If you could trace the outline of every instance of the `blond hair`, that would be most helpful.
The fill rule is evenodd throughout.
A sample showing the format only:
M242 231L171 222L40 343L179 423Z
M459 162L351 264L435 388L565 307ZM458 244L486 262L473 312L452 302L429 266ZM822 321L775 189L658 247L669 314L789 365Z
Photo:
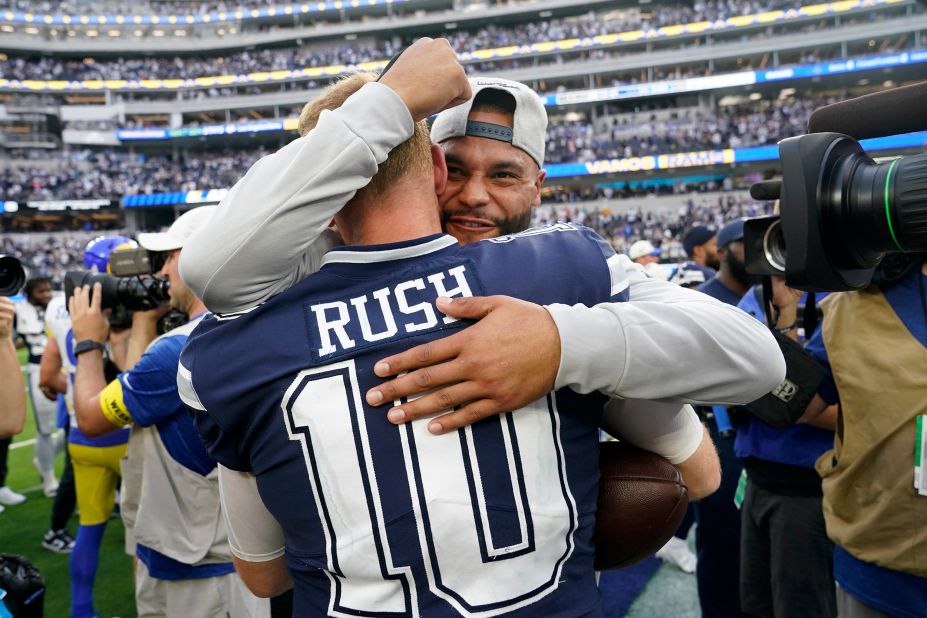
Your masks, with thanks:
M408 174L431 174L432 159L430 151L431 144L426 121L416 123L413 136L390 151L387 160L380 164L378 171L367 186L358 192L357 196L375 197L382 194L399 179ZM317 125L320 116L323 111L337 109L353 94L366 84L379 78L377 74L368 72L360 72L348 76L333 83L320 95L305 105L301 112L297 127L300 136L304 136Z

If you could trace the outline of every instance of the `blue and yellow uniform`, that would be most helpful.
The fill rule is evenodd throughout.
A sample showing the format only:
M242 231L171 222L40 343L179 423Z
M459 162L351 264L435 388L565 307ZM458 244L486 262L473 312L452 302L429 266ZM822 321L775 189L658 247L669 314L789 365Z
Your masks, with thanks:
M73 414L73 385L76 368L76 361L71 323L63 295L51 299L46 312L46 321L49 337L57 341L63 370L67 373L69 389L65 399L69 414L68 451L73 467L80 526L70 560L72 588L72 618L94 617L92 591L98 564L100 544L106 523L114 509L115 492L121 479L120 460L124 456L129 435L129 429L121 429L97 438L87 437L79 428Z

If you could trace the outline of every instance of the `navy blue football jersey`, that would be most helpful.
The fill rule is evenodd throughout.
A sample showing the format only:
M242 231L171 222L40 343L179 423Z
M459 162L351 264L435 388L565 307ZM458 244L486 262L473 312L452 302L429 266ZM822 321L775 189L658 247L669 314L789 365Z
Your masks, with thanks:
M628 281L613 250L590 229L570 224L557 224L461 247L447 234L387 245L338 248L327 253L319 272L249 312L205 318L190 338L180 360L182 388L210 454L227 468L254 473L262 500L284 529L287 564L295 584L295 616L545 616L598 616L601 612L593 565L593 533L598 481L598 427L606 397L600 394L581 395L564 388L520 410L486 419L472 426L438 437L427 432L427 418L396 427L385 419L389 406L371 408L364 402L365 391L384 382L372 373L375 361L468 326L436 310L436 298L504 294L541 304L559 303L592 305L628 299Z

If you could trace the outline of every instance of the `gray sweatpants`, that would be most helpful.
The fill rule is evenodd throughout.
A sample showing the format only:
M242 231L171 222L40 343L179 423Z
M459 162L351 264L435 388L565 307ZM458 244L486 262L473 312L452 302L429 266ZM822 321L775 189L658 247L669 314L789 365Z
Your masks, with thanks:
M36 420L35 453L39 468L44 475L53 474L54 470L55 446L52 436L57 428L57 403L47 399L39 388L39 365L32 363L28 364L29 383L29 392Z

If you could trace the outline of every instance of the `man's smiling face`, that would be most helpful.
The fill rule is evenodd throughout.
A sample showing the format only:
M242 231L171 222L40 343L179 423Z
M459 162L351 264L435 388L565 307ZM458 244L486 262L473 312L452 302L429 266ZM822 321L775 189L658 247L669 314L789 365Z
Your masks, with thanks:
M506 142L482 137L467 136L448 139L441 143L447 163L448 175L446 189L438 196L441 207L442 224L445 230L463 244L521 231L530 227L533 206L540 205L540 188L545 174L528 154ZM469 120L513 127L513 114L474 110L469 116Z

